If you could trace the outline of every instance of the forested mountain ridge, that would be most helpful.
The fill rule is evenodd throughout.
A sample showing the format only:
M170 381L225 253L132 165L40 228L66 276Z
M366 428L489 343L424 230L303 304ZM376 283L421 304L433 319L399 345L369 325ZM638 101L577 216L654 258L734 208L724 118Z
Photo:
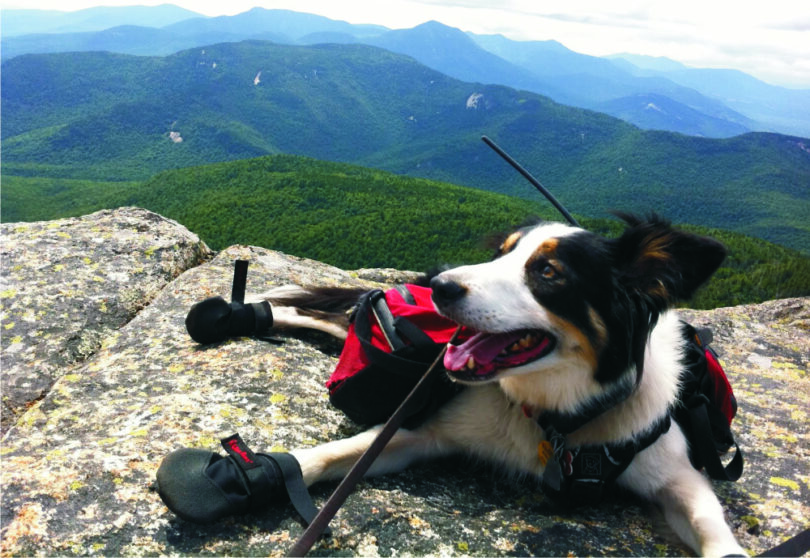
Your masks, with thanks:
M487 260L492 256L500 235L537 217L559 221L563 219L539 194L528 200L356 166L287 155L278 155L162 172L144 183L94 184L76 180L11 177L3 184L2 221L38 221L86 214L99 209L126 206L141 206L176 220L194 230L215 250L234 244L256 245L326 262L346 269L377 267L423 270L442 264L455 265ZM725 230L692 227L697 233L710 235L725 243L730 253L722 268L691 303L693 307L710 308L810 294L810 257L782 247ZM617 220L579 218L583 225L596 233L614 235L622 228Z
M467 83L451 79L410 59L378 48L360 45L285 46L259 41L213 45L164 57L141 57L103 53L71 53L21 56L2 64L3 173L100 180L143 180L162 170L277 153L292 153L328 160L343 161L526 197L534 195L526 183L478 140L488 134L543 180L573 211L601 217L614 208L637 211L657 210L678 222L704 224L735 230L805 250L810 246L810 227L804 217L810 213L810 142L801 138L759 133L717 140L641 130L606 115L556 104L545 97L500 86Z

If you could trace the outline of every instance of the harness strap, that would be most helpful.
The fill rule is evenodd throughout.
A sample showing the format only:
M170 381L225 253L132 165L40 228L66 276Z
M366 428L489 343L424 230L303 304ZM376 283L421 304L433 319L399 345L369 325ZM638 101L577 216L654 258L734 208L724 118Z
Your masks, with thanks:
M709 416L706 396L693 397L688 404L687 414L690 428L694 435L689 437L690 441L691 457L696 468L705 468L708 475L714 480L735 481L739 479L743 470L743 456L738 444L734 442L735 453L728 465L724 466L718 454L716 443L711 435L712 429L712 422Z
M536 420L540 427L545 431L553 430L563 435L567 435L575 431L625 400L637 389L641 375L637 374L635 382L623 381L613 390L605 396L593 399L588 402L577 413L569 413L553 411L543 411Z
M405 284L397 284L394 288L402 297L405 302L411 305L416 305L417 303L415 298L411 292Z
M383 291L377 289L365 294L360 300L352 316L356 336L370 362L383 366L394 373L411 375L415 359L427 367L441 348L423 331L401 316L395 318L387 304ZM373 335L368 313L370 312L375 317L392 351L389 353L373 345L372 341ZM403 336L412 343L415 350L403 354L402 350L410 346L400 337Z
M380 326L382 332L392 352L406 347L406 343L400 338L395 329L395 319L391 311L386 302L384 294L381 290L375 290L369 295L370 308Z

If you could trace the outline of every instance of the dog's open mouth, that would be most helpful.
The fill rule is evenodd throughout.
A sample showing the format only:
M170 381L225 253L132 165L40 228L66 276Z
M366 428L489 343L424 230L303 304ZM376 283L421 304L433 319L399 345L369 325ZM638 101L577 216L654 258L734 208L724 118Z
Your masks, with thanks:
M493 378L501 369L517 367L547 356L554 348L557 342L552 335L542 330L521 330L516 332L496 333L477 333L459 345L448 345L447 351L444 357L444 365L452 377L464 381L484 381Z

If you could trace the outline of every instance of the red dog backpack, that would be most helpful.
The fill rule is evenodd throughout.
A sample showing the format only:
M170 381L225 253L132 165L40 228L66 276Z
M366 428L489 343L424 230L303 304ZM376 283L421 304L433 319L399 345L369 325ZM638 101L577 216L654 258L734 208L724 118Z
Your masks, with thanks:
M326 385L329 391L330 402L354 421L363 425L375 425L386 421L404 400L447 344L458 326L453 322L439 315L433 307L430 288L409 284L385 291L373 290L365 294L354 311L348 334L337 366ZM445 374L433 375L431 385L420 391L420 396L410 403L409 417L404 424L406 428L415 428L443 404L464 388L458 384L451 382Z
M674 410L673 416L681 427L689 442L690 456L693 466L698 469L704 469L712 479L735 481L741 476L743 468L743 455L731 432L731 424L737 410L737 402L731 386L714 350L709 345L712 339L711 331L707 329L697 329L688 324L684 324L688 341L688 350L685 356L687 372L682 380L678 406ZM729 451L733 446L736 451L731 461L725 467L718 456Z

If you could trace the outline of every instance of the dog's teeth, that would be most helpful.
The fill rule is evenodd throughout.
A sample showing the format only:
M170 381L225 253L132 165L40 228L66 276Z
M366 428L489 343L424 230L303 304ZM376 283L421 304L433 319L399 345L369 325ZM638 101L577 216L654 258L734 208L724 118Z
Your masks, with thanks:
M520 351L522 343L515 343L510 347L510 351L515 352L516 352Z
M530 335L528 335L524 337L519 341L520 346L525 349L531 346L533 341L533 337Z
M467 359L466 365L467 369L471 370L475 369L476 365L474 358L471 356Z

